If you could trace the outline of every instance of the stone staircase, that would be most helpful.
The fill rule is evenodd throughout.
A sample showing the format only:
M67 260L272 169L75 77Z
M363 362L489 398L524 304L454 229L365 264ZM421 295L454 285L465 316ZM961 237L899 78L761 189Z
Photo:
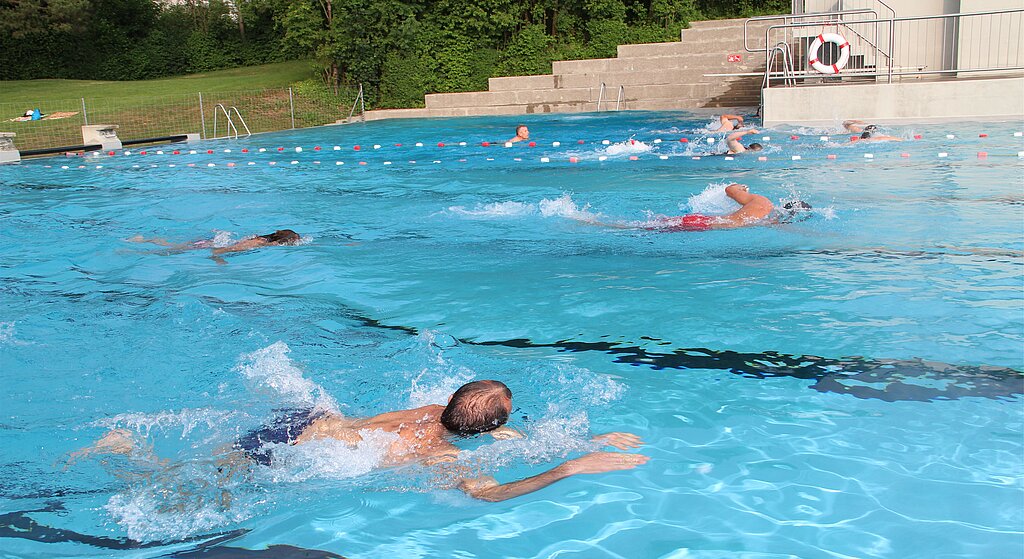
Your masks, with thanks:
M614 110L621 85L624 93L621 109L630 110L671 110L711 107L750 107L759 105L764 62L764 53L747 53L743 44L743 19L693 22L690 28L682 30L680 42L619 45L616 58L553 62L551 75L489 78L489 91L477 92L426 94L423 109L386 109L366 112L366 120L418 117L441 117L597 111L602 82L606 87L601 105L602 110ZM761 45L768 22L748 25L752 44ZM735 74L758 73L752 76L712 76L708 74ZM729 62L729 55L740 55L741 61Z

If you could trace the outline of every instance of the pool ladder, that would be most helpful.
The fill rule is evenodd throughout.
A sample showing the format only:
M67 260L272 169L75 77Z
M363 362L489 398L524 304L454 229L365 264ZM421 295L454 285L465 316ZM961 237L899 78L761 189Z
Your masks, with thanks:
M619 111L621 106L624 104L624 85L620 85L618 90L618 94L616 102L615 110ZM600 88L599 94L599 98L597 104L597 111L600 112L606 87L606 83L602 82Z
M231 114L233 113L246 131L245 137L252 136L248 127L238 109L234 106L227 108L222 104L216 104L214 111L214 123L213 128L214 130L213 139L239 139L239 132L232 118ZM226 125L225 136L217 136L218 122L218 112L225 115Z

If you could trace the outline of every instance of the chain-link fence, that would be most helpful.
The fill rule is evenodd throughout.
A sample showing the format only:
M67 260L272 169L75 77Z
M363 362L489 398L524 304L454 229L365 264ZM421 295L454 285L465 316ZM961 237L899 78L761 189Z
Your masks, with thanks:
M206 139L247 134L317 126L336 122L347 117L356 94L346 90L337 95L327 92L298 92L289 88L242 92L221 92L152 97L143 100L112 98L92 99L88 98L45 101L41 120L32 120L23 116L31 107L0 102L0 132L16 133L15 144L21 151L82 145L81 126L88 124L118 124L118 137L123 141L195 133Z

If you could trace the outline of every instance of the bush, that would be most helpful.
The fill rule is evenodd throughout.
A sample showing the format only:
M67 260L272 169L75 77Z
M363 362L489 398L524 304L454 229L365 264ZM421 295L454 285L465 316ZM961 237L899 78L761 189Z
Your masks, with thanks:
M504 52L500 55L496 73L499 76L534 75L546 74L551 72L551 58L549 50L552 40L546 33L543 25L529 25L520 30L510 42Z

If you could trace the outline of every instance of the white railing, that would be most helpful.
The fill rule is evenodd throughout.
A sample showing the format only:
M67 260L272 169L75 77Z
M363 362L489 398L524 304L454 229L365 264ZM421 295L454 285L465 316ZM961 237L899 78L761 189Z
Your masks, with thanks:
M792 49L796 69L790 73L766 70L765 87L794 78L832 78L832 82L851 77L882 79L891 84L894 77L929 75L955 77L965 74L990 73L1016 73L1024 70L1024 8L979 12L924 16L865 19L854 21L824 19L810 22L795 22L769 26L765 31L765 44L788 43ZM834 31L847 38L851 44L850 64L838 74L820 74L808 67L806 50L810 39L820 33ZM872 39L861 42L850 38L858 36L857 29L871 29ZM766 49L766 65L777 52Z

